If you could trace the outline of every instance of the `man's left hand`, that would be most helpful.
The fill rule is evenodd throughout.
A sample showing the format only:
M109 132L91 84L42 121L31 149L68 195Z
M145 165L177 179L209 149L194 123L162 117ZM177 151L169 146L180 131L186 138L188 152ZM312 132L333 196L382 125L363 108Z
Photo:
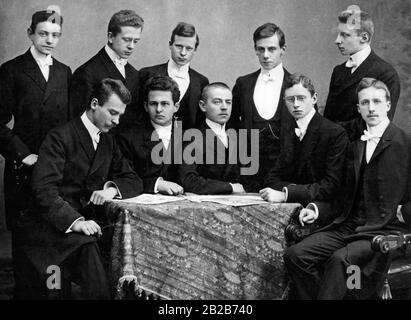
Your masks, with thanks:
M259 192L261 197L265 200L271 202L281 203L286 201L286 197L285 192L278 191L268 187L263 189Z
M117 194L117 189L113 187L110 187L104 190L97 190L93 192L91 196L89 201L94 204L97 205L103 205L105 202L106 201L114 198Z

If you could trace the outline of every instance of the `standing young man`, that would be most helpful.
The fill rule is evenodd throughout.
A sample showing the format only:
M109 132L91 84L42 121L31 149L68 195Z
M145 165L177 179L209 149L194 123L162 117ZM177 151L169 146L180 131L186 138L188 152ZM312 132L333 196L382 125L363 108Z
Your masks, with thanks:
M199 37L193 25L181 21L173 30L170 38L169 45L171 57L167 63L144 68L140 70L140 91L144 90L146 81L153 76L157 75L168 76L172 78L178 85L180 93L179 108L175 115L176 120L182 121L183 129L196 128L199 123L203 119L203 115L198 106L202 90L209 82L207 78L189 66L196 52L199 45ZM140 110L143 110L143 100L140 103Z
M121 127L131 125L136 121L138 116L136 106L138 99L138 72L128 61L140 40L144 24L144 20L132 10L121 10L112 16L108 25L107 36L107 44L93 57L74 71L70 95L70 107L72 117L80 115L86 108L89 101L93 86L103 79L108 78L121 80L132 94L132 101L127 109L126 115L122 118Z
M267 173L277 160L280 150L280 142L281 128L282 124L293 120L284 103L284 90L283 85L289 76L289 72L283 67L282 60L286 49L285 36L282 30L278 26L273 23L266 23L255 30L253 37L255 52L258 58L261 68L259 70L247 75L239 77L236 81L233 91L233 108L230 122L238 129L243 128L249 130L254 129L259 130L259 169L256 175L249 177L247 190L257 192L264 187L263 182ZM252 149L248 144L248 151ZM248 139L249 143L252 139Z
M374 25L372 20L368 13L361 11L357 6L352 6L338 15L338 33L335 42L341 54L348 57L347 61L335 67L332 74L330 84L328 96L323 116L335 122L340 122L346 129L351 141L356 139L361 135L364 125L357 111L357 101L356 88L363 77L371 77L379 80L385 83L389 89L391 98L391 107L388 113L388 119L393 120L397 104L400 94L400 79L395 69L387 62L378 56L371 48L371 43L374 32Z

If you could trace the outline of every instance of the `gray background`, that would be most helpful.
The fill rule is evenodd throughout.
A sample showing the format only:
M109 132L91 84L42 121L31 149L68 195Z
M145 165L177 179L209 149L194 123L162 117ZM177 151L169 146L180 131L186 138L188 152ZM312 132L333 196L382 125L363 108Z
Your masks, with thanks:
M169 58L168 41L172 30L179 21L190 22L196 26L200 39L200 45L192 62L192 67L205 75L212 81L223 81L232 87L238 76L257 70L259 65L253 49L252 33L260 24L271 21L277 24L285 31L287 46L285 58L285 67L291 72L303 72L314 80L320 99L320 106L324 105L327 94L332 68L345 60L340 54L334 43L338 13L352 4L352 0L173 0L110 0L38 0L34 1L24 0L0 0L0 64L26 51L30 44L26 31L34 11L44 9L50 4L60 5L64 19L63 36L54 54L56 58L70 66L73 71L92 56L105 44L107 25L112 13L122 9L132 9L142 16L145 22L142 38L129 62L138 69L147 66L164 62ZM355 3L371 14L376 25L373 46L377 53L394 65L401 77L403 89L394 121L405 129L411 131L410 120L411 94L407 89L411 83L410 75L411 69L411 0L362 0Z

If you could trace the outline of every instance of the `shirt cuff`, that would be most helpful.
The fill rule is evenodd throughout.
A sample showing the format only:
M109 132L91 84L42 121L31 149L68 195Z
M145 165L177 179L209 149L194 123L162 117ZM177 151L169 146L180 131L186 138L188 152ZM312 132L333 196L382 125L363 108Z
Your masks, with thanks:
M122 199L122 196L119 189L116 184L112 181L108 181L104 184L103 189L104 190L105 190L111 187L113 187L117 190L117 194L114 198L118 199Z
M159 193L158 189L158 185L159 181L165 180L161 177L160 177L158 178L157 179L154 186L154 194L155 194Z
M80 217L76 219L70 226L66 231L65 233L67 233L65 234L70 233L74 231L72 230L71 229L76 222L79 221L83 221L85 220L84 217Z
M285 193L285 202L287 202L288 196L288 188L287 187L283 187L282 191Z
M315 219L313 220L317 220L317 219L319 215L319 210L316 204L314 203L309 203L306 207L306 209L309 209L314 211L315 213Z
M405 223L405 221L403 217L401 209L402 209L402 205L398 205L396 215L398 219L401 223Z

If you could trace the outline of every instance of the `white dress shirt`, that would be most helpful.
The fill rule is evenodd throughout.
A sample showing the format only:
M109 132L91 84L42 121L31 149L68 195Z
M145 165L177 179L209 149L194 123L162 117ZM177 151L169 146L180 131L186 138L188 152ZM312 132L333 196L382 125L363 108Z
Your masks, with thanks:
M30 48L30 51L32 55L39 67L46 81L47 82L49 78L49 70L51 65L53 65L53 60L50 54L46 56L38 52L38 51L33 44Z
M205 120L207 124L212 130L219 139L223 144L226 147L224 148L228 148L228 137L225 128L226 128L226 124L221 125L221 124L215 122L210 120L211 119L207 119Z
M284 71L282 63L277 66L269 71L262 69L257 79L256 86L255 84L253 99L258 112L261 117L267 120L271 119L274 115L277 110L281 93L282 86L284 77Z
M314 116L316 112L314 108L306 115L306 116L300 119L296 120L296 122L298 126L295 131L295 132L298 138L299 136L300 141L303 139L306 133L308 126L310 122Z
M367 123L367 130L364 130L364 134L361 136L361 140L366 142L366 161L368 164L379 142L381 137L391 121L387 118L383 120L382 119L381 123L374 127L369 127Z
M189 64L187 64L181 67L175 63L173 59L171 57L168 62L167 69L168 74L178 85L180 92L180 97L179 102L182 99L188 89L190 83L189 70Z
M346 63L346 67L351 68L351 73L353 73L366 59L370 54L371 53L371 49L369 45L368 44L365 48L354 54L350 56Z
M105 50L109 57L113 62L116 67L122 75L125 79L126 77L125 66L127 63L127 59L124 59L118 56L118 54L106 44L105 46Z
M172 124L171 124L167 126L161 126L151 121L151 123L153 126L159 137L162 141L163 144L166 150L168 149L171 138L172 132Z

